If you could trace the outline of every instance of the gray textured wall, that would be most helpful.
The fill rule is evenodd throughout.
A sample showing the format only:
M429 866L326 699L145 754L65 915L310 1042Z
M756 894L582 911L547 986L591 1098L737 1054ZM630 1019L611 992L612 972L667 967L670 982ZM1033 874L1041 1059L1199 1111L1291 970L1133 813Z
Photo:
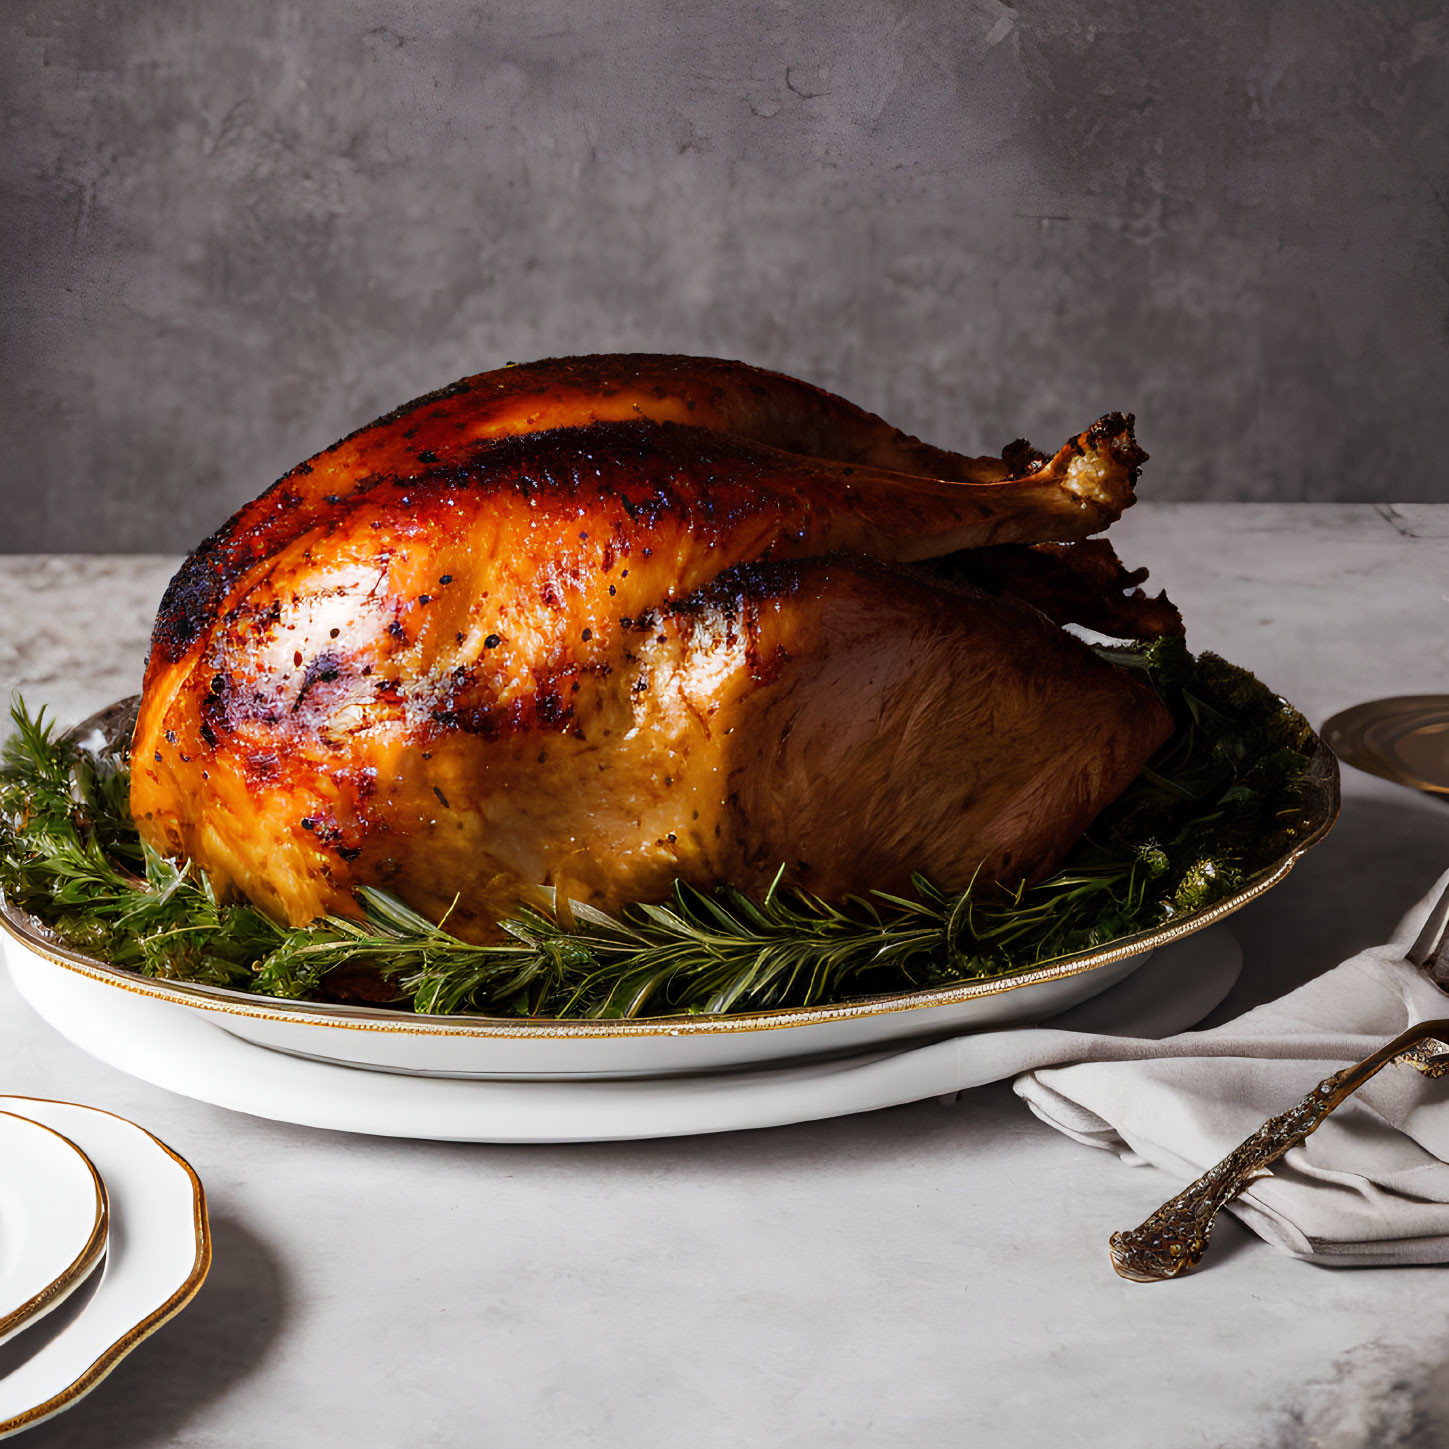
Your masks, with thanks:
M234 5L145 0L7 0L1 15L4 319L0 549L186 548L292 463L404 398L504 360L592 350L657 349L732 355L812 378L940 444L983 452L1023 433L1048 446L1110 407L1136 411L1149 463L1143 496L1426 500L1449 496L1434 458L1449 392L1448 21L1444 5L1353 0L1057 0L1053 3L766 0L745 4L560 0L254 0Z

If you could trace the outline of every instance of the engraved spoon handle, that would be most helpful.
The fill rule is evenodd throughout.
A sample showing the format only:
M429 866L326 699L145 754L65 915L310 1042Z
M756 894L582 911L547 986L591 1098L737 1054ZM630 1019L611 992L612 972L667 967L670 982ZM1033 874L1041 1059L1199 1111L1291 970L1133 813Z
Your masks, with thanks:
M1148 1282L1174 1278L1195 1266L1206 1252L1217 1213L1257 1178L1266 1175L1271 1164L1311 1134L1336 1107L1392 1060L1400 1059L1433 1077L1449 1074L1449 1018L1416 1024L1363 1060L1328 1077L1295 1106L1269 1120L1203 1176L1151 1214L1138 1228L1114 1233L1110 1240L1111 1262L1119 1275L1133 1281Z

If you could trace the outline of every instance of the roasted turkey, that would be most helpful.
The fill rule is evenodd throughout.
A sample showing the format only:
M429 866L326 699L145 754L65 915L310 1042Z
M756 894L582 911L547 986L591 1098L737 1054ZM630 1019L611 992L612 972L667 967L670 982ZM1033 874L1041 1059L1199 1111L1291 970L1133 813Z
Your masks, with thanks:
M1141 454L1127 416L1108 415L1049 458L1018 442L997 458L967 458L930 447L816 387L738 363L667 356L605 356L549 361L476 375L397 410L295 468L190 555L167 591L156 623L133 744L132 807L144 838L160 851L196 861L217 887L296 925L325 912L357 913L356 886L380 885L467 939L494 939L497 921L547 884L605 909L664 896L675 879L761 891L777 875L832 900L873 889L905 891L915 870L948 888L1045 876L1171 732L1157 697L1061 627L1073 621L1125 638L1181 629L1170 603L1145 598L1098 533L1129 505Z

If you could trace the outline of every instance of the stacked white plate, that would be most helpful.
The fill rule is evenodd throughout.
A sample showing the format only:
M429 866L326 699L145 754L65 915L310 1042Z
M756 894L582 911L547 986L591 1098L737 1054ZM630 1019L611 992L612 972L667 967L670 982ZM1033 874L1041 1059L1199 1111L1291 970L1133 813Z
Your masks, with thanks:
M203 1188L188 1163L139 1126L101 1110L67 1103L0 1095L0 1439L60 1413L97 1385L128 1352L188 1303L200 1287L210 1264L210 1242Z

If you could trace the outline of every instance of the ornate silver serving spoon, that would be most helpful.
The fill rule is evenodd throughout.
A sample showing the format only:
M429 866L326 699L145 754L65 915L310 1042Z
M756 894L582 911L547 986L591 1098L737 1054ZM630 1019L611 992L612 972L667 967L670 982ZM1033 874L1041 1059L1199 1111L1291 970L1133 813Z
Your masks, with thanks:
M1112 1264L1119 1275L1132 1281L1151 1282L1177 1277L1199 1264L1208 1247L1217 1214L1255 1179L1269 1174L1270 1165L1313 1132L1343 1101L1392 1061L1411 1065L1432 1078L1449 1074L1449 1018L1417 1023L1361 1061L1328 1077L1294 1107L1272 1118L1200 1178L1155 1211L1137 1228L1113 1233L1109 1245ZM1424 969L1437 984L1449 991L1449 891L1445 890L1404 959Z

